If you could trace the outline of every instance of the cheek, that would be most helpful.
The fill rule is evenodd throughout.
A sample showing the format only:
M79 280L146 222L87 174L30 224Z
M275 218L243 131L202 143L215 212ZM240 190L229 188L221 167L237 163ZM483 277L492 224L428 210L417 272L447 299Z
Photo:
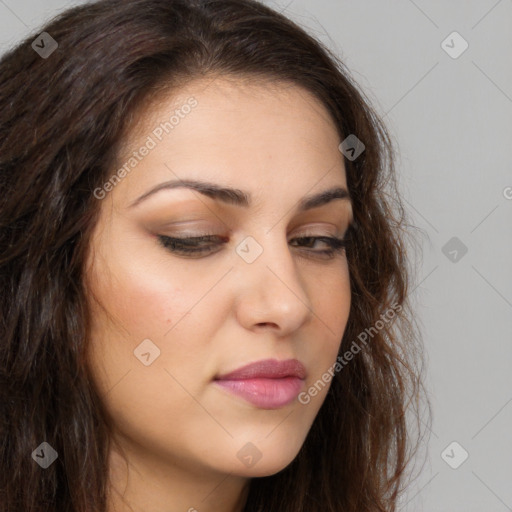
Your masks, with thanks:
M305 357L313 362L307 382L308 387L314 385L320 380L315 397L311 397L312 402L323 400L330 386L332 378L327 372L333 370L347 324L351 305L351 291L348 267L344 261L341 271L336 269L317 276L311 288L315 297L313 311L313 317L317 328L313 331L307 331L313 334L314 338L305 341Z
M347 323L351 305L351 287L348 266L344 258L340 267L333 267L323 274L318 275L314 277L312 287L315 299L313 311L318 322L318 329L323 331L324 334L323 339L337 350Z
M102 257L91 271L92 276L90 288L103 308L92 302L92 321L90 341L91 363L103 388L110 389L127 371L131 371L130 380L135 379L136 371L152 369L152 379L156 368L163 372L165 368L192 389L199 384L191 378L201 374L200 363L205 361L205 355L211 335L221 320L219 295L204 297L210 287L218 278L214 275L200 277L191 265L188 269L171 267L168 260L160 256L151 258L155 251L144 252L133 247L128 259L123 251L116 251L113 244L103 252L108 254L108 260ZM150 350L150 358L155 360L146 368L136 356L145 353ZM165 373L165 379L169 380L169 375Z
M92 288L99 301L118 323L118 328L134 339L142 338L161 337L186 312L187 296L190 292L187 282L188 276L182 272L174 272L147 240L135 243L114 243L114 237L105 236L103 242L102 256L90 271L94 279Z
M155 275L142 271L118 273L114 283L103 290L102 296L103 302L108 310L120 320L124 328L135 338L142 336L147 337L161 337L175 321L185 313L184 308L184 289L175 284L169 276Z
M98 266L96 270L93 292L106 311L93 304L92 321L88 361L105 407L119 430L133 438L147 438L148 445L152 439L164 439L167 432L173 432L176 417L191 415L190 408L194 405L185 389L195 395L201 387L201 369L204 364L204 340L209 338L195 322L189 320L192 314L188 311L201 295L198 290L184 287L178 280L185 280L187 276L159 272L154 266L150 269L139 269L135 257L129 264L125 261L112 264L117 255L112 251L108 274ZM146 366L143 362L143 354L149 353L151 363Z

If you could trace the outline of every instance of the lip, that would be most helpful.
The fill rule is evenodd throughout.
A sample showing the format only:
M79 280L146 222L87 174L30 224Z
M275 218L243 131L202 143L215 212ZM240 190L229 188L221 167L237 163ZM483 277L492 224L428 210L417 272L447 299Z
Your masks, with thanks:
M269 379L276 379L288 377L295 377L301 379L306 378L306 370L303 364L296 359L291 359L280 361L273 359L265 359L246 365L226 374L221 375L216 377L216 380L236 380L260 378Z
M295 359L280 361L273 359L267 359L246 365L229 373L221 375L215 378L214 383L231 393L238 396L260 408L267 409L276 409L284 406L294 401L303 387L306 374L306 370L303 364Z

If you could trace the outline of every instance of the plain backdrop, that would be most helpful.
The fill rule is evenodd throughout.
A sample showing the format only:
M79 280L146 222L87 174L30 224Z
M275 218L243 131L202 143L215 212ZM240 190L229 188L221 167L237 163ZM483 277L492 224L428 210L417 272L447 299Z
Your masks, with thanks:
M433 408L430 438L424 444L427 461L402 503L404 512L503 512L512 509L512 302L512 56L512 0L395 0L391 1L373 0L269 0L265 3L287 14L341 56L386 123L399 148L397 166L402 194L412 222L422 231L422 252L411 292L417 308L417 318L422 327L428 362L427 383ZM33 31L34 36L46 20L78 2L59 0L0 0L0 51L4 51Z

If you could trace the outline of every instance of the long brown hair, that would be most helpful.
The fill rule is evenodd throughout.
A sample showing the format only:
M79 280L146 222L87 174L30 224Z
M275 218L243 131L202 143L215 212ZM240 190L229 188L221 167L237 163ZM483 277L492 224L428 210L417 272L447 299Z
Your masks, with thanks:
M103 0L69 9L6 53L0 61L0 352L0 510L7 512L105 512L110 429L85 361L90 315L84 289L84 259L100 205L92 191L103 185L115 169L121 145L141 112L161 94L198 76L230 75L292 82L312 92L327 107L339 131L340 142L353 133L366 147L358 158L345 158L348 188L353 202L354 222L347 251L353 303L340 351L341 358L356 341L361 352L335 373L331 388L298 455L290 465L275 475L253 479L244 512L379 512L395 510L410 458L418 451L406 425L406 412L411 402L419 425L418 407L421 388L421 340L409 305L410 281L406 251L406 219L396 186L392 140L367 97L359 90L341 60L286 17L253 0ZM45 470L35 463L30 454L44 441L55 449L59 458ZM43 59L31 44L44 29L59 45ZM399 313L383 322L390 309Z

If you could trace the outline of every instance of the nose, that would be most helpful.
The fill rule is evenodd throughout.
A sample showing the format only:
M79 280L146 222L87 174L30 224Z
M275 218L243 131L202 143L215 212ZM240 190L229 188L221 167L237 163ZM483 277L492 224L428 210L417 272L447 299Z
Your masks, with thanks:
M279 337L285 336L298 329L308 321L312 314L311 302L304 282L298 271L287 241L284 237L275 234L271 235L263 235L259 238L263 240L261 244L263 251L251 264L241 258L237 261L236 270L234 278L238 284L237 288L235 310L239 323L249 330L273 329Z

